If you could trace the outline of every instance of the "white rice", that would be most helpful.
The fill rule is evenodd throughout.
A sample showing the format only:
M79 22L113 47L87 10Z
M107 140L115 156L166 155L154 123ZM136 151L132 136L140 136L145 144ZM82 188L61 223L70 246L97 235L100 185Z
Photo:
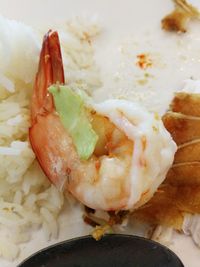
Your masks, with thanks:
M31 28L23 24L0 17L0 30L1 34L0 47L0 154L0 256L13 261L20 253L18 244L31 240L31 229L41 227L47 239L56 238L59 230L57 220L63 206L64 199L62 194L50 183L41 170L36 160L28 140L28 129L30 125L29 117L30 117L29 107L33 84L37 67L42 37ZM98 70L94 61L94 53L91 41L99 32L98 27L93 23L89 23L83 20L74 20L59 29L65 68L66 80L76 86L77 84L83 89L91 93L91 88L97 88L100 84Z

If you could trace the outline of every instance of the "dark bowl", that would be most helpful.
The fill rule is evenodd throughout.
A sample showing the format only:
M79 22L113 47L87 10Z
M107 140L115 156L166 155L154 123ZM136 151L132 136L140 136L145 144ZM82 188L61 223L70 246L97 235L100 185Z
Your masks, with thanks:
M65 241L41 250L21 263L18 267L185 267L180 260L171 250L156 242L140 237L128 235L122 235L114 234L105 236L99 241L95 241L91 236L87 236Z

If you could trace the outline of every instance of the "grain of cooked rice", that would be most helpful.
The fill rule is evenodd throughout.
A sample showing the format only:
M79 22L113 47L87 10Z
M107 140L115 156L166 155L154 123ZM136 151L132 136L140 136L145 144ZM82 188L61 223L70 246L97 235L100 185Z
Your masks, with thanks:
M28 139L28 129L30 125L30 114L29 110L30 100L39 54L41 36L29 27L21 23L0 17L0 29L1 33L0 48L0 155L0 256L9 260L13 260L19 255L20 251L18 244L31 240L31 229L42 227L44 233L47 239L56 238L59 230L57 220L63 206L64 200L63 194L61 193L50 183L41 170L36 160ZM94 61L94 53L91 41L99 32L99 28L93 23L89 23L83 20L75 20L59 29L66 76L68 82L80 87L88 92L100 85L98 70Z

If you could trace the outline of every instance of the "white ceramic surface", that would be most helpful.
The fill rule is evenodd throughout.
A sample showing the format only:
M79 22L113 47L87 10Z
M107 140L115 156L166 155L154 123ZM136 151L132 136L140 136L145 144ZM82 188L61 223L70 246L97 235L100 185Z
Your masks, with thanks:
M131 100L136 98L149 108L162 114L166 109L173 95L173 92L181 88L183 80L191 77L200 78L200 22L192 22L189 26L189 32L183 36L162 32L160 25L161 18L171 10L173 5L171 0L78 0L6 0L0 0L0 13L9 18L19 20L38 28L48 29L48 27L55 28L57 23L67 20L75 16L83 15L92 16L97 15L99 22L102 27L102 33L95 44L96 58L97 62L101 69L101 76L104 83L102 88L94 94L96 99L100 99L126 92L126 96L130 95ZM90 231L89 227L82 223L81 212L78 206L75 210L71 210L67 207L60 220L61 228L59 240L55 240L50 242L46 242L41 232L34 233L33 241L22 245L22 252L18 261L11 263L0 260L0 266L5 267L14 267L22 259L39 249L46 246L51 243L62 240L81 235L86 234ZM186 267L200 267L200 249L197 249L190 237L187 237L180 234L175 234L171 248L179 255ZM151 77L145 84L141 85L140 80L144 77L144 72L139 69L135 63L138 53L149 52L155 59L155 65L148 71ZM124 49L125 53L120 53ZM118 80L115 78L118 74ZM135 232L130 229L129 232ZM130 66L133 66L132 71Z

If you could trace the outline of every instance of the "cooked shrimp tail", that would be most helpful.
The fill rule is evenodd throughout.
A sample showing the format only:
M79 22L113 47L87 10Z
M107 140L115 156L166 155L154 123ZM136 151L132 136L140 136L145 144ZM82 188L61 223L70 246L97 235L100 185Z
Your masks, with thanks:
M64 75L62 59L59 38L57 32L51 30L44 36L42 48L40 55L39 65L38 70L35 81L33 95L31 105L31 126L29 130L29 137L31 145L40 164L43 170L49 179L55 184L59 187L56 181L60 181L62 178L58 179L56 170L50 167L54 162L50 152L52 152L48 144L52 142L51 141L56 139L56 131L54 131L55 127L59 133L59 127L61 128L60 132L62 132L63 128L61 124L54 114L54 105L52 95L48 91L48 87L53 84L57 83L62 84L64 83ZM55 153L58 154L60 149L56 146L56 141L53 150L55 150ZM62 139L58 133L58 138ZM58 159L59 161L59 155L57 155Z
M48 93L48 87L53 84L57 83L64 84L64 74L60 44L58 34L57 32L50 30L44 37L43 44L40 56L39 66L35 82L31 108L31 117L33 122L37 118L37 114L40 113L42 114L45 111L52 111L53 105L52 95Z

